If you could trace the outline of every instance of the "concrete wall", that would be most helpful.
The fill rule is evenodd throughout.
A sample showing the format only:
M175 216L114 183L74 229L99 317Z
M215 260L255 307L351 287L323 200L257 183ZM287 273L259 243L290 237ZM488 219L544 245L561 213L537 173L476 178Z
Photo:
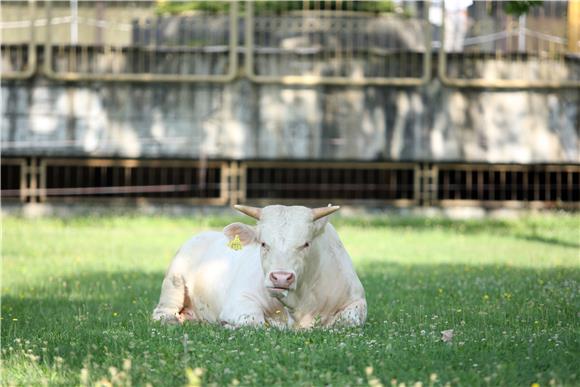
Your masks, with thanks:
M253 158L276 159L446 160L505 162L580 162L580 91L576 89L548 91L502 91L445 88L436 80L421 88L367 87L289 87L278 85L258 85L243 79L227 84L179 84L81 83L67 84L50 81L40 76L30 81L5 83L1 87L1 138L3 155L73 155L77 156Z

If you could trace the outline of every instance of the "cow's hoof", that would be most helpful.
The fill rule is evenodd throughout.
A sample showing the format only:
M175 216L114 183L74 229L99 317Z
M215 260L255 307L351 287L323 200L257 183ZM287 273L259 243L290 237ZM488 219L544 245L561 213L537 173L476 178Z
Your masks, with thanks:
M153 320L159 322L163 324L167 324L171 325L182 324L185 320L179 313L171 314L159 313L155 313L153 316Z

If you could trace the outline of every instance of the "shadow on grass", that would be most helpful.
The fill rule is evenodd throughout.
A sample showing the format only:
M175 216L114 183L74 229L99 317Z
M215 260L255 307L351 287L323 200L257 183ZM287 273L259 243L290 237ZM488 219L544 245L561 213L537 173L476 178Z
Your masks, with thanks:
M523 240L541 243L557 246L568 248L580 249L580 243L571 242L552 237L547 237L535 234L531 234L527 235L516 234L516 237Z
M369 307L368 322L360 335L337 335L319 331L292 333L281 331L271 334L276 339L272 342L259 335L249 335L244 330L232 332L217 326L203 327L193 324L174 327L162 327L150 320L150 314L158 300L163 274L136 272L94 272L59 278L34 290L17 289L22 296L7 295L2 298L2 338L4 347L29 340L33 353L42 354L47 363L53 365L57 356L62 357L71 374L78 375L87 359L102 366L105 374L108 366L120 366L124 358L131 358L143 368L136 369L135 384L153 379L167 384L183 384L183 334L188 333L193 351L186 356L208 369L208 380L226 385L236 374L253 370L259 375L250 384L276 384L279 373L272 373L282 365L289 373L313 371L302 376L313 384L324 384L320 370L332 370L333 374L352 380L349 369L363 370L371 363L387 375L401 375L411 380L421 370L441 370L439 375L459 375L466 384L473 370L465 370L464 362L466 357L483 368L477 372L498 372L488 352L499 351L507 373L525 366L526 373L533 376L549 367L564 380L571 380L570 355L574 348L547 356L543 351L541 362L527 361L529 334L543 330L565 337L573 336L578 302L576 296L580 279L580 270L567 268L536 269L501 266L437 265L403 265L384 262L362 265L358 271L366 290ZM440 345L426 341L422 344L420 331L433 331L436 336L443 329L457 329L459 340L479 340L482 332L502 338L502 332L507 331L521 335L522 346L514 349L513 342L498 341L492 349L481 344L456 355L428 349ZM246 349L256 347L267 353L278 352L281 342L290 352L264 358ZM348 357L336 349L345 342L357 350L356 356ZM311 346L307 358L295 358L305 345L305 340L323 343ZM231 348L247 351L244 359L225 353ZM506 374L507 383L529 384L535 380L514 379ZM224 368L233 368L234 375L224 375ZM3 357L9 360L15 352L4 352ZM239 362L239 370L230 364ZM49 348L43 355L40 347Z

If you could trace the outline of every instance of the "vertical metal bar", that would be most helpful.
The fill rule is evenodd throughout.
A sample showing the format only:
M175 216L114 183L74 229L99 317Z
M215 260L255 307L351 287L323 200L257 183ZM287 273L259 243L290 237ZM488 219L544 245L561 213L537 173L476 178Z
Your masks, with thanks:
M473 199L473 195L472 194L473 190L472 183L472 175L473 169L468 166L465 171L466 175L466 199Z
M540 184L539 171L533 171L534 181L533 185L534 187L534 201L540 200Z
M492 168L490 168L489 190L490 197L490 201L492 201L496 200L495 195L495 170Z
M545 199L547 202L551 201L550 182L549 177L549 173L546 168L545 170L544 168L544 177L545 175L544 183L545 181L544 185Z
M122 169L124 169L124 173L122 186L126 187L130 187L132 185L131 182L133 168L127 166ZM126 194L122 196L129 197L131 196L131 193L126 193Z
M248 166L243 162L237 163L237 175L236 173L239 188L236 190L238 203L242 203L246 202L247 198L247 176L248 170L247 172Z
M448 170L444 170L442 171L443 175L444 186L443 193L443 198L441 199L448 199L450 198L449 189L449 172Z
M505 168L501 167L500 174L500 200L506 200L506 186L505 188L506 180L506 172Z
M431 171L432 177L431 184L429 188L430 195L431 199L431 203L440 201L438 189L439 183L439 169L434 163L431 167Z
M220 203L224 204L228 203L231 193L229 186L230 172L230 163L226 162L222 162L219 166L220 174L219 191L219 195Z
M28 183L27 185L28 180L27 180L26 176L28 172L26 164L26 160L23 160L20 164L20 202L23 202L22 203L26 202L26 196L28 193Z
M478 193L477 194L477 198L480 202L484 200L484 187L483 170L478 168L477 173L477 189Z
M511 195L510 200L517 200L517 188L516 190L517 184L517 172L512 170L511 173L511 178L510 185L511 191L510 189Z
M39 159L38 164L38 172L39 176L38 185L38 202L45 202L47 195L46 191L47 183L47 161L44 159Z
M529 176L530 172L528 168L521 173L523 174L522 179L523 186L522 199L523 201L528 202L530 201L529 192Z
M562 199L562 171L557 171L553 172L556 174L556 200L561 201Z
M28 170L29 188L28 197L31 203L37 202L38 192L38 184L37 161L37 157L32 157L29 161Z
M568 193L567 198L568 196L568 201L572 202L574 201L573 194L573 178L574 170L569 170L567 173L567 189Z
M418 205L423 201L423 206L428 206L428 188L426 183L425 185L425 174L427 166L422 167L420 163L416 163L413 170L414 172L414 191L413 199L416 205Z

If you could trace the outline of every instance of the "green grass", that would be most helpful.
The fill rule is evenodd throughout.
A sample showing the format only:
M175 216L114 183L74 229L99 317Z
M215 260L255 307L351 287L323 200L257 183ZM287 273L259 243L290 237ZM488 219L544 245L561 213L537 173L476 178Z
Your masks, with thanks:
M192 325L166 327L154 323L148 318L157 301L163 275L177 247L198 230L221 227L236 219L216 218L196 219L128 216L30 220L14 217L3 218L1 335L2 385L75 385L110 380L118 384L179 386L187 383L186 370L201 368L203 383L255 385L366 385L378 382L415 384L454 385L580 385L580 297L580 215L539 215L518 220L457 221L379 217L334 220L366 289L369 308L368 323L361 329L297 332L243 329L232 331L216 326ZM453 328L455 335L451 343L441 342L441 331Z

